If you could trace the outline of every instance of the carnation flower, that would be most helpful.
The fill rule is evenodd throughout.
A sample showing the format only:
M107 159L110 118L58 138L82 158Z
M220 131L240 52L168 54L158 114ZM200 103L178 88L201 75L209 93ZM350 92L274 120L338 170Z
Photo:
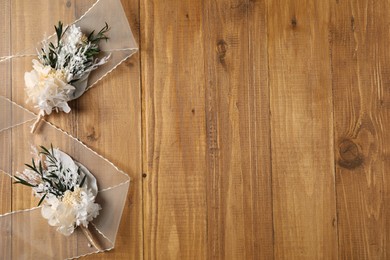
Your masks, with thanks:
M36 107L48 114L50 114L54 108L67 113L70 112L70 108L67 103L69 100L70 95L72 95L75 89L72 85L68 84L66 80L67 76L66 72L62 70L55 70L49 66L45 66L36 60L33 60L33 71L25 73L26 93L28 97L28 101L36 104Z
M101 208L99 204L95 203L95 197L91 191L84 187L78 187L77 185L74 191L67 190L62 198L60 198L50 195L41 209L42 216L48 220L49 225L57 227L57 231L67 236L73 233L75 228L81 225L88 228L88 223L97 217Z

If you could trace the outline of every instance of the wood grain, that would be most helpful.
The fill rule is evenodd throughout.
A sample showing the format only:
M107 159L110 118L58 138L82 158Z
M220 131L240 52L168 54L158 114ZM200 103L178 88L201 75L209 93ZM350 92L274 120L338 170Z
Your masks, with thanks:
M10 23L11 5L9 0L0 2L0 57L10 55L10 45L11 25ZM2 221L0 227L0 232L1 236L0 247L2 249L0 252L0 259L6 259L11 257L11 245L12 241L11 228L11 219L7 219L6 221ZM7 62L0 64L0 74L2 78L2 84L0 88L0 94L9 98L11 93L11 64ZM2 169L0 172L0 194L11 194L11 181L9 177L5 175L3 171L11 170L9 169ZM4 214L12 210L11 207L12 205L11 196L2 196L0 202L0 214ZM8 141L7 143L2 143L0 147L1 151L9 151L7 152L2 152L3 156L7 156L9 152L11 145ZM9 121L12 115L7 111L0 111L0 116L1 120ZM10 139L10 133L6 138ZM5 158L1 158L2 161Z
M132 29L141 50L78 100L71 103L72 113L51 116L49 120L72 134L130 174L132 181L114 251L88 257L93 259L389 259L390 229L388 204L390 189L386 170L389 166L390 91L388 87L390 71L389 31L390 7L386 1L233 0L195 1L187 0L145 1L131 0L122 2ZM34 1L0 0L0 35L9 35L0 39L0 56L29 49L44 31L51 31L55 20L72 21L86 10L95 0ZM0 93L19 103L24 103L23 88L10 93L10 84L23 86L23 71L32 67L29 59L18 59L0 67L4 82L9 83ZM3 195L0 205L0 213L36 205L29 190L14 186L0 178L0 191ZM11 243L10 227L0 227L7 238L1 243ZM0 253L0 258L9 259L10 251ZM13 256L18 256L17 244L12 244ZM11 143L18 144L15 136L23 133L16 132ZM60 253L77 248L60 248ZM4 145L3 151L16 152Z
M328 38L329 6L327 1L312 2L313 1L268 1L268 40L270 85L271 129L273 200L274 236L274 255L276 259L337 259L337 242L334 169L332 105L332 88L330 58Z
M389 181L388 170L390 166L389 155L390 135L387 129L390 125L389 100L389 67L388 62L390 58L389 45L390 40L387 22L390 16L389 3L372 1L341 1L332 5L332 20L331 25L334 104L336 169L338 224L339 235L340 259L386 259L390 257L389 247L390 243L389 236L390 226L388 204L390 200L389 193Z
M204 68L203 38L202 29L202 4L197 1L186 0L182 1L141 1L141 15L144 26L141 30L141 43L144 47L141 51L142 77L145 99L145 117L144 128L146 132L144 158L144 170L146 174L143 187L144 201L144 259L206 259L207 236L206 171L206 135L204 127L205 123Z
M6 56L10 55L10 40L9 38L11 34L10 18L11 8L10 1L4 1L0 3L0 56ZM0 95L10 98L11 90L11 66L10 62L0 63L0 74L2 78L2 85L0 88ZM1 173L0 176L0 194L8 194L11 190L11 184L9 178ZM0 214L3 214L11 210L11 197L7 197L0 200ZM2 120L9 121L11 115L4 111L0 111L0 116ZM2 151L6 151L10 149L9 144L5 144L0 148ZM1 170L5 171L8 169L3 169Z
M272 215L270 143L269 100L267 56L267 32L265 14L265 1L247 2L233 0L231 1L205 1L204 9L205 57L205 77L207 153L208 176L207 181L208 223L207 227L208 245L208 259L271 259L273 255L273 242Z

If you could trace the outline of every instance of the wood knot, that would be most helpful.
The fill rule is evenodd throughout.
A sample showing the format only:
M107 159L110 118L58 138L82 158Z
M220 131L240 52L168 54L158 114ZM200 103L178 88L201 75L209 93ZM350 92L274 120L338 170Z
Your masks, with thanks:
M96 132L94 127L90 127L88 132L90 132L87 135L87 139L92 142L93 142L97 141L99 137L97 133Z
M223 40L219 40L217 44L217 50L218 58L221 64L225 65L225 58L227 50L227 43L222 39Z
M73 5L72 4L71 1L68 0L66 3L66 7L69 8Z
M134 67L134 63L133 60L130 59L124 62L126 66L130 68Z
M354 16L351 16L351 29L353 33L355 30L355 20Z
M348 140L343 140L339 145L339 152L340 158L338 162L339 165L344 168L350 169L354 169L362 165L363 161L363 157L360 151L359 146L352 141L347 139Z
M296 17L293 17L291 20L291 24L294 29L297 25L297 21Z

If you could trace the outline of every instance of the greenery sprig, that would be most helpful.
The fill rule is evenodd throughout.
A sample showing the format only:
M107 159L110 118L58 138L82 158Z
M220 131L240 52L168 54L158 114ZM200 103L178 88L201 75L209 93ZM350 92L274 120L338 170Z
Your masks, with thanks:
M94 57L100 53L99 44L101 40L108 40L109 38L106 34L110 29L109 25L106 22L104 27L95 35L95 30L91 31L88 36L84 36L82 43L78 45L76 50L72 53L63 52L64 48L67 43L65 39L66 33L68 30L69 26L64 29L63 23L59 21L58 25L54 26L57 38L57 43L55 46L52 42L48 43L41 48L41 52L39 56L40 60L43 65L47 65L55 69L64 68L73 62L70 60L76 56L80 56L84 61L82 70L86 70L90 67L94 65ZM76 70L80 68L72 68L70 71L71 73L76 74ZM77 79L73 80L77 82Z
M40 194L41 196L38 206L42 203L48 194L52 194L58 197L62 197L68 190L73 192L76 186L81 187L85 184L87 175L85 175L81 178L82 173L79 166L77 169L77 173L72 173L71 169L63 167L63 163L56 156L52 144L50 149L40 145L39 158L36 163L33 157L31 164L25 164L27 173L23 172L23 177L15 175L15 184L21 184L26 186L33 187L37 194ZM73 176L73 174L77 174L77 176Z

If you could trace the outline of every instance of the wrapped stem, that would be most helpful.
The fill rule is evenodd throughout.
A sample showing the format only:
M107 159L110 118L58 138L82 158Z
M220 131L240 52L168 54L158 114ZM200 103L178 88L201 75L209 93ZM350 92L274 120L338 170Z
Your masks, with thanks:
M82 231L87 238L88 240L91 244L93 246L99 251L103 251L102 247L100 246L98 242L92 234L88 228L81 225L80 227Z
M35 132L41 121L44 117L44 115L45 115L43 110L41 110L37 116L37 118L33 125L32 124L31 131L29 131L33 134Z

